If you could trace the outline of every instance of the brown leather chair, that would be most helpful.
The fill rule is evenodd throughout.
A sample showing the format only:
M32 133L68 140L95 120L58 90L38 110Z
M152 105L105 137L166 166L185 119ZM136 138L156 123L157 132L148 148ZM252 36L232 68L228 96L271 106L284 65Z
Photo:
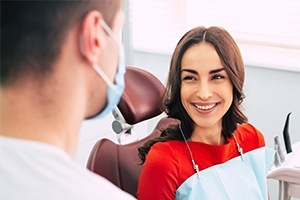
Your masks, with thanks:
M94 146L88 160L87 167L90 170L104 177L125 191L135 196L136 196L138 181L142 166L138 156L137 148L141 146L148 140L159 136L164 129L171 123L177 123L177 120L164 117L157 124L153 131L149 135L142 139L131 143L122 145L114 143L108 139L100 139ZM163 85L157 78L147 71L133 67L128 67L125 76L125 90L118 105L118 108L112 113L116 119L113 123L113 128L117 134L121 134L125 132L130 133L132 126L138 123L157 116L162 113L160 107L161 98L164 92L165 87ZM114 127L114 123L118 123L118 126Z

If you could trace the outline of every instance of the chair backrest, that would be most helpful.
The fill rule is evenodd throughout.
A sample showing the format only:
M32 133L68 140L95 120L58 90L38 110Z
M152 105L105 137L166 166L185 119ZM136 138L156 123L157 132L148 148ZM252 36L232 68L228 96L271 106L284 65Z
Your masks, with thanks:
M97 142L94 147L90 155L88 162L87 168L96 173L104 177L110 181L123 190L135 196L136 196L138 181L142 167L140 159L138 157L138 151L137 149L141 146L147 141L156 137L160 136L161 132L169 125L178 123L176 119L168 118L162 118L157 124L155 128L151 134L146 137L142 139L128 144L122 145L117 144L113 142L108 139L102 139Z
M136 197L138 180L141 170L141 162L138 157L138 148L143 145L146 141L159 136L164 129L172 123L177 123L177 120L165 117L160 120L154 129L149 135L142 139L128 144L121 145L113 142L107 139L100 139L94 146L88 160L87 167L90 170L106 178L120 188ZM162 113L160 108L160 104L165 88L163 84L152 74L144 70L133 67L127 67L125 78L125 90L118 105L119 110L126 123L129 124L134 125L138 123L157 116Z
M124 118L127 123L133 125L156 116L162 113L160 106L162 97L165 90L165 86L161 83L159 79L149 72L139 68L133 67L127 67L125 75L125 89L118 105L118 107Z

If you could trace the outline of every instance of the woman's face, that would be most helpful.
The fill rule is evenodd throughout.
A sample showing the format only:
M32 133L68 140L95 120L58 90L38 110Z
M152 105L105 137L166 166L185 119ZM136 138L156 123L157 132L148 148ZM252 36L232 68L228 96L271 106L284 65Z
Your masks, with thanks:
M233 100L233 86L217 53L213 46L207 43L202 42L192 46L187 49L182 58L181 65L181 101L183 106L195 124L195 130L199 129L211 129L218 130L222 128L222 118L228 110Z

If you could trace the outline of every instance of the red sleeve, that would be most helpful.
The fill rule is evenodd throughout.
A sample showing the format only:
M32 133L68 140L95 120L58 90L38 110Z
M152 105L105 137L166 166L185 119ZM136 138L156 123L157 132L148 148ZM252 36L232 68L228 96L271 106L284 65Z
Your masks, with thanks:
M137 196L139 200L170 199L174 200L178 184L177 182L178 178L178 162L175 154L170 146L166 143L159 142L152 147L148 155L147 155L145 164L143 166L141 174L139 179Z
M254 132L256 134L257 138L258 147L262 147L265 146L265 142L263 134L257 129L252 125L250 124L248 124L250 130L251 128L253 133Z
M263 134L251 124L247 123L247 124L240 125L237 130L240 143L240 144L243 148L244 152L245 153L252 150L265 146L265 140Z
M258 144L260 147L265 146L265 140L263 135L259 130L254 128L256 131L258 138Z

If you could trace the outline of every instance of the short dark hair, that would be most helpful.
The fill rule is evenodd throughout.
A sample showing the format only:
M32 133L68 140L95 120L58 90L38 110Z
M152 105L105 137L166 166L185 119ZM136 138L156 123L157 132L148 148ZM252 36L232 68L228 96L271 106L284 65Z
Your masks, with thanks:
M113 21L117 12L121 5L121 0L87 0L83 1L75 0L53 0L31 1L1 1L1 86L13 84L24 77L29 75L38 78L42 78L47 73L51 72L51 67L61 53L61 48L70 27L81 22L83 18L89 11L94 10L100 11L104 19L109 26L112 26Z
M229 33L224 29L220 27L212 27L206 28L202 26L199 26L187 32L179 41L173 53L163 102L163 108L169 117L179 119L180 121L183 132L186 138L190 138L191 135L194 129L194 123L184 108L181 102L181 97L180 93L181 89L181 64L182 58L187 49L196 44L203 42L211 44L215 49L219 56L230 79L233 86L233 101L229 109L223 117L222 122L222 135L226 138L231 137L232 133L236 130L238 124L241 124L247 122L247 118L243 113L241 109L241 103L245 97L243 93L243 86L245 77L244 70L244 65L240 51L236 43ZM139 155L143 163L144 162L147 154L151 147L153 145L157 142L170 140L174 139L183 140L183 138L179 131L178 125L173 126L163 131L161 137L157 138L146 143L143 147L139 148Z

